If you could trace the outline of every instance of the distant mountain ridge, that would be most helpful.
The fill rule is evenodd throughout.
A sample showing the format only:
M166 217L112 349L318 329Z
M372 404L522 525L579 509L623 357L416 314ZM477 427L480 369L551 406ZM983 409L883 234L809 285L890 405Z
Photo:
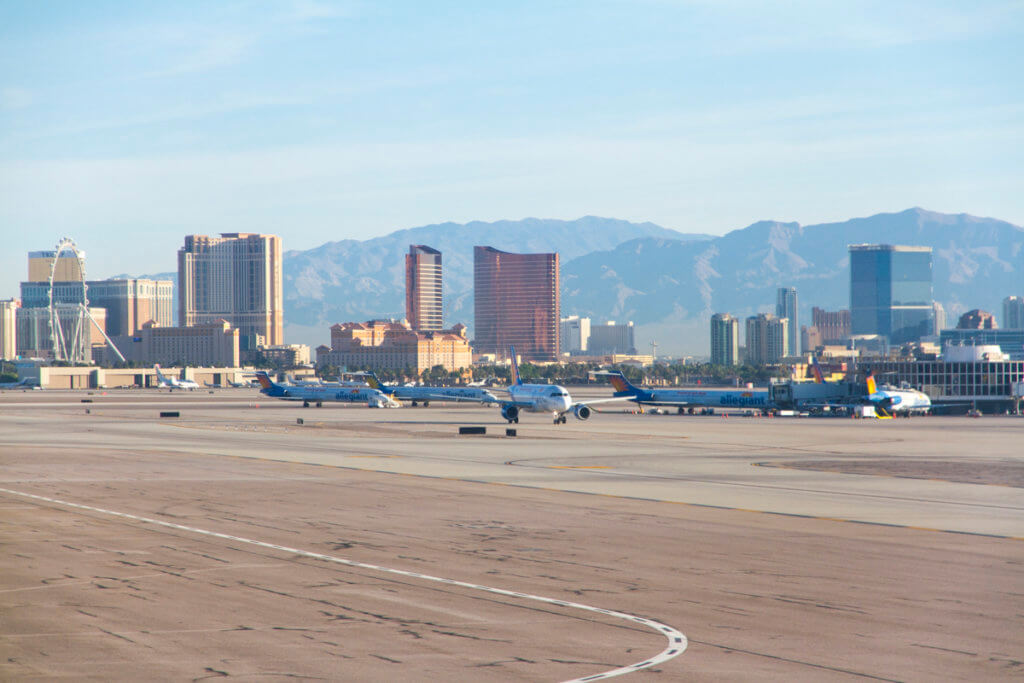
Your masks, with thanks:
M445 323L463 322L472 327L473 307L473 247L477 245L518 252L559 252L562 263L591 252L611 249L627 239L656 238L680 241L711 239L711 235L682 233L649 223L633 223L622 220L587 216L573 221L530 218L517 221L446 223L403 230L365 241L349 240L327 243L311 250L286 252L284 262L285 315L288 323L304 326L328 326L336 322L381 317L405 317L405 285L404 258L410 244L425 244L441 251L443 255Z
M446 324L473 324L473 245L487 245L512 252L559 252L561 256L562 315L578 314L600 320L632 320L638 325L637 346L643 348L656 336L660 352L708 354L708 318L714 312L729 312L741 317L761 311L773 311L777 286L793 286L799 290L801 324L809 324L812 305L833 310L849 306L848 246L857 242L928 246L933 247L934 297L946 307L949 327L963 311L979 307L1001 317L1001 299L1011 294L1024 295L1024 229L1005 221L962 214L943 214L916 208L838 222L804 226L794 222L761 221L719 237L682 233L651 224L588 216L572 221L529 219L518 221L447 223L403 230L372 239L331 242L312 249L287 251L283 257L286 339L313 345L327 342L329 325L342 321L404 316L404 257L410 244L425 244L443 251ZM160 273L157 277L176 279L175 273Z
M957 314L971 308L982 308L1001 316L1001 299L1008 295L1024 293L1024 229L1003 221L964 214L947 215L916 208L897 213L883 214L836 223L804 226L794 223L762 221L705 242L693 243L646 238L631 240L611 250L584 255L563 265L562 311L598 317L633 319L637 324L698 320L704 323L715 311L744 316L774 309L776 287L796 286L800 299L801 324L810 324L810 306L832 309L849 307L849 244L870 243L929 246L933 248L934 298L945 306L952 327Z

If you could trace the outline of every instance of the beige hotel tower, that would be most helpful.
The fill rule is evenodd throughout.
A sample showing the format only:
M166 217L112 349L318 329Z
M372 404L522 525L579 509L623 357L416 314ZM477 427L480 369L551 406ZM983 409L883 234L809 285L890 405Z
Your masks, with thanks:
M267 346L283 344L282 250L280 237L273 235L242 233L222 233L220 237L201 235L188 235L178 255L179 325L189 327L214 322L220 319L226 320L243 335L259 334Z

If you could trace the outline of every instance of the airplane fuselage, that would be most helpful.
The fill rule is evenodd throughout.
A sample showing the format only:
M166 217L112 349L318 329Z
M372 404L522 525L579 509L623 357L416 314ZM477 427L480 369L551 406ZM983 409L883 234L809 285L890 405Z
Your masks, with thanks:
M467 401L487 403L499 403L498 398L486 390L476 387L442 387L420 386L412 387L396 386L389 389L395 398L403 400L428 401Z
M630 399L642 405L661 406L684 406L754 408L768 408L770 404L768 391L764 389L741 389L733 390L711 389L665 389L663 390L643 390L640 396Z
M351 386L347 387L337 386L312 386L308 385L298 386L286 386L278 385L274 388L260 390L265 394L272 397L287 400L314 402L333 402L366 403L377 401L386 403L387 399L382 392L366 386Z
M519 409L529 412L545 412L562 414L569 410L572 405L572 401L568 391L563 387L558 385L536 384L511 385L508 389L510 402L515 404Z
M927 413L932 407L930 398L922 392L910 389L882 389L869 395L868 399L873 403L882 406L888 413Z

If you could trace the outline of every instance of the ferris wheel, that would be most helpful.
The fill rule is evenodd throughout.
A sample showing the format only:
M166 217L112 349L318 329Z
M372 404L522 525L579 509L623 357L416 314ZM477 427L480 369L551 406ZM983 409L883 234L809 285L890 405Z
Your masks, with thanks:
M83 363L91 361L91 350L88 320L100 331L107 343L121 361L125 360L123 356L101 326L95 321L88 306L87 285L85 274L84 256L71 238L63 237L57 245L51 265L47 291L51 340L55 360L76 363ZM56 272L61 256L64 251L70 252L77 261L81 283L81 301L55 301L54 288ZM69 321L74 325L70 335L65 335L61 321L60 310L73 312Z

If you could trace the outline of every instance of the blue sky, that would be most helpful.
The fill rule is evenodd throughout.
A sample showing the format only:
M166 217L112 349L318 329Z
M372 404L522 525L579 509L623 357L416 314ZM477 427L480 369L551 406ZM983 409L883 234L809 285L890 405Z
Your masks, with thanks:
M1024 2L750 2L738 0L473 3L369 2L0 2L0 297L15 296L29 250L49 248L67 234L87 252L90 277L172 270L184 234L245 231L276 232L292 250L436 222L598 215L653 222L683 231L722 233L765 218L813 223L920 206L937 211L974 213L1024 223Z

